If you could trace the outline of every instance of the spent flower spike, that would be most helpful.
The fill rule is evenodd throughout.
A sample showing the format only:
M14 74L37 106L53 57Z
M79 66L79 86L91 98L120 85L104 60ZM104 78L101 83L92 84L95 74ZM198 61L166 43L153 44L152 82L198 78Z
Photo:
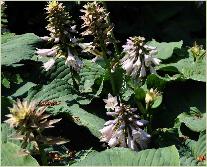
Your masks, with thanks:
M123 53L125 53L125 55L120 61L124 70L126 70L127 74L133 77L134 78L142 78L146 76L148 71L151 73L157 74L156 73L154 66L160 65L158 64L162 61L155 57L155 56L157 53L156 47L153 47L145 44L145 39L144 37L136 36L134 37L130 37L127 41L126 45L123 45Z
M29 143L33 143L36 148L34 149L39 150L39 147L38 149L40 143L45 144L62 144L68 142L68 141L61 138L48 138L40 133L46 128L50 128L54 127L53 124L58 122L62 119L57 119L49 120L47 119L51 116L50 115L45 113L45 112L47 108L46 106L39 107L37 102L35 101L31 101L31 102L24 100L22 102L18 99L17 98L17 102L14 103L12 108L9 108L11 114L5 115L9 118L4 122L9 124L11 128L12 127L16 127L16 133L13 138L23 141L21 146L24 150Z
M84 9L80 11L84 13L84 15L80 17L83 21L82 28L84 28L86 30L80 34L84 35L82 36L86 36L90 35L94 37L94 38L93 42L87 44L89 44L88 46L83 48L85 52L89 52L97 56L103 56L100 54L96 54L100 49L102 44L106 45L107 46L110 42L111 44L111 32L113 28L112 25L109 24L107 20L107 18L109 14L106 10L102 5L101 3L97 2L88 2L87 4L83 6L85 8Z

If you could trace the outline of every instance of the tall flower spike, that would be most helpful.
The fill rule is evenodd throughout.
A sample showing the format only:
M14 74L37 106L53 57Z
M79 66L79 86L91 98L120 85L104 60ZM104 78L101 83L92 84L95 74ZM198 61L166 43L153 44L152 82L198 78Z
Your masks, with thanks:
M44 107L38 107L36 102L35 101L29 102L25 100L21 102L18 98L17 102L14 103L12 108L8 108L10 109L10 114L6 115L9 118L4 122L9 124L11 128L15 127L17 131L17 132L14 136L15 139L23 141L22 144L22 148L24 149L27 147L28 143L33 143L37 150L39 149L39 144L51 144L54 140L53 144L61 144L69 141L59 138L48 138L42 135L41 132L46 128L50 128L54 127L53 124L58 122L62 119L57 119L49 120L47 119L51 116L49 114L45 114L45 111L47 107L43 106Z
M66 58L65 64L72 67L75 71L80 71L80 68L82 68L82 61L76 56L74 57L76 57L72 63L71 62L71 58L68 54L68 50L73 51L78 42L78 39L74 36L77 34L76 25L74 25L74 21L71 18L69 14L66 10L62 3L57 2L56 0L51 0L48 4L46 8L48 16L47 17L49 23L48 24L46 28L50 33L50 37L46 36L40 38L43 40L52 42L56 45L50 49L37 49L36 53L37 53L40 58L43 56L50 57L55 57L53 58L55 59L51 59L43 65L44 68L47 72L54 64L56 59L55 58L64 57ZM75 68L74 66L75 63Z
M88 35L90 35L94 37L93 43L90 43L91 46L86 47L85 50L86 51L91 53L97 56L96 53L92 52L92 50L95 51L99 49L101 41L106 45L110 43L110 40L111 32L113 28L107 21L107 18L109 14L104 7L102 7L101 3L95 2L90 2L83 6L84 8L84 9L80 11L84 13L84 15L80 17L83 21L82 28L85 28L85 31L81 33L83 36Z
M107 112L106 114L115 118L104 123L105 127L99 131L102 133L101 140L103 142L107 142L110 147L120 146L121 147L127 147L132 149L133 150L138 150L147 148L151 136L144 131L143 127L149 122L140 118L138 114L136 113L137 109L123 104L118 105L117 101L117 97L114 97L109 94L109 95L108 99L104 99L105 104L106 102L106 106L105 108L113 110L112 112Z
M145 38L143 37L138 37L134 36L136 37L130 37L127 41L126 45L123 45L123 51L125 54L125 56L120 60L122 65L122 68L126 70L127 74L133 77L134 78L142 78L146 76L147 74L147 72L152 73L156 73L154 66L156 66L160 64L161 60L160 60L154 56L157 54L157 51L155 47L149 46L145 44Z

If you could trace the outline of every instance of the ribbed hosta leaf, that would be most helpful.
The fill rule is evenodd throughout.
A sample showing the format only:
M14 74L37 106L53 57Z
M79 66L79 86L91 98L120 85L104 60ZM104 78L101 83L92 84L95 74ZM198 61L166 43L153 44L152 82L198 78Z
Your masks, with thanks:
M9 127L10 126L4 123L2 124L1 125L1 165L6 166L37 166L39 165L37 161L31 156L30 155L26 156L20 156L19 154L20 149L21 151L20 145L21 145L20 141L11 138L14 135L15 131L14 129Z
M51 69L47 71L44 71L46 70L42 68L40 73L41 73L40 75L42 80L47 80L48 83L54 80L55 79L64 79L68 81L68 83L72 83L71 73L70 72L70 68L66 65L65 64L65 58L60 58L56 59L55 63Z
M197 166L197 160L196 162L195 158L191 157L183 156L180 158L180 162L181 166Z
M167 147L156 149L149 149L138 152L132 151L128 149L124 148L115 148L100 152L91 157L89 157L80 162L73 164L76 166L93 166L91 165L100 166L98 165L107 166L157 166L177 166L180 164L179 159L179 155L177 150L175 146L169 146L171 147Z
M81 70L79 74L81 79L80 83L80 87L79 88L81 92L86 93L92 92L92 87L97 79L100 78L100 82L98 83L101 83L101 77L103 77L105 70L99 65L90 61L91 60L84 60L84 66Z
M166 43L168 42L162 42L160 43L156 41L154 39L151 41L147 43L151 46L157 47L158 53L157 58L158 58L162 60L167 59L171 57L173 53L173 50L177 48L181 48L182 47L183 41L176 42L172 42Z
M199 81L201 81L205 82L206 80L206 63L205 58L199 61L195 62L194 63L193 57L189 57L189 58L182 59L179 61L175 63L171 63L166 65L166 67L169 66L176 67L181 74L187 79L191 79Z
M31 156L30 155L24 156L20 156L18 152L21 150L20 147L12 143L8 142L7 143L3 143L1 146L1 165L4 166L39 166L38 162Z
M97 137L100 137L101 134L100 134L99 130L103 128L104 126L105 121L97 116L88 112L81 108L80 108L78 104L73 104L72 106L68 106L64 105L55 106L46 111L48 111L52 114L64 113L68 113L73 119L75 123L81 126L84 126L89 129L92 134Z
M29 95L28 95L27 99L32 100L40 101L43 100L50 100L63 101L61 102L67 101L71 101L77 98L78 96L75 91L75 90L72 89L71 85L69 85L67 81L62 79L58 79L54 80L49 84L39 88L39 85L35 87L34 87L29 91Z
M10 40L14 38L15 35L16 34L7 32L2 35L1 36L1 44L5 43Z
M193 131L198 132L204 131L206 128L206 115L205 113L200 115L201 116L186 114L188 113L182 113L177 117L177 121L175 126L180 128L181 124L182 123L183 123L189 128Z
M26 34L20 35L14 37L13 39L9 40L1 46L1 64L4 65L9 66L7 65L12 65L21 61L22 60L30 60L34 56L35 48L37 47L37 43L41 41L41 39L37 36L31 33Z

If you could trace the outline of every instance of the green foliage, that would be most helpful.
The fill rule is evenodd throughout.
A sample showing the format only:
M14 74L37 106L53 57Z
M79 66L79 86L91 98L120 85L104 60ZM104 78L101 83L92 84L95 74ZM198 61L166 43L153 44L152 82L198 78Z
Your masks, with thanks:
M157 47L158 53L157 58L162 59L160 60L165 60L170 58L173 54L174 49L180 49L182 47L183 43L183 41L176 42L172 42L166 43L168 42L162 42L160 43L154 40L151 41L147 43L151 46Z
M156 108L160 106L162 102L163 96L161 95L157 97L156 97L151 107L152 108Z
M98 153L90 157L89 157L82 161L74 164L76 166L90 166L94 165L99 166L97 165L112 166L117 166L115 165L124 166L170 166L179 165L179 155L177 150L175 146L171 146L169 147L162 148L156 149L150 149L138 152L135 152L125 148L117 148L109 149L105 151Z
M7 124L3 123L1 126L1 165L6 166L39 166L38 162L30 155L29 155L24 156L20 154L21 150L20 146L20 142L14 139L12 139L12 135L14 134L15 130L9 127Z
M77 93L73 88L72 90L71 85L69 85L67 80L59 79L54 79L50 84L41 86L42 85L38 85L30 89L28 95L27 99L32 100L40 101L43 100L50 100L63 101L61 102L67 101L71 101L77 98L79 96L75 93Z
M183 76L187 79L191 79L199 81L205 82L206 78L206 74L205 70L206 64L205 58L200 61L194 62L194 61L193 57L189 57L189 58L182 59L176 63L167 64L175 67L176 67Z
M84 66L81 70L79 74L81 79L80 82L80 87L79 85L80 92L85 93L89 93L93 92L93 90L92 88L95 83L95 81L99 79L99 86L101 83L101 81L104 75L105 71L101 66L97 64L92 62L89 60L84 60Z
M12 93L12 97L18 97L23 95L27 93L29 89L35 86L36 86L36 84L32 82L28 82L23 85L18 89L16 91L13 95Z
M1 35L1 44L3 44L7 42L8 42L8 41L13 39L15 35L14 33L5 32L5 33Z
M17 155L20 153L17 153L21 150L20 147L12 143L8 142L1 145L1 153L2 151L1 158L1 165L6 166L39 166L38 162L30 155L25 156Z
M6 66L13 65L16 63L18 63L22 60L30 60L34 55L35 48L37 47L37 42L38 44L41 40L39 37L31 33L26 33L28 34L18 35L14 36L14 38L2 44L1 49L1 53L2 59L1 64Z
M180 127L183 122L185 125L186 126L191 130L195 132L200 132L205 130L206 128L206 114L198 113L190 114L185 112L178 115L178 116L175 123L175 127L179 129L180 132Z
M87 127L94 136L99 137L100 137L100 132L98 131L104 127L105 120L102 119L97 116L90 113L82 109L76 104L73 105L69 107L67 107L65 112L69 113L74 119L75 123L79 124L78 125Z

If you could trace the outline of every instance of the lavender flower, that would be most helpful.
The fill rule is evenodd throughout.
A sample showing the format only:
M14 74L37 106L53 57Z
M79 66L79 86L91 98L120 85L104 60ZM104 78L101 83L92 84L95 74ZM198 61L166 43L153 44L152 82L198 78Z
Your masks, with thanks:
M55 63L55 59L51 58L53 59L51 59L47 62L43 64L44 69L47 71L52 68L52 67Z
M110 93L107 98L109 99L103 99L106 104L105 108L113 110L112 112L107 112L106 114L114 117L114 120L110 120L105 123L105 127L99 131L102 133L101 140L103 142L107 142L110 147L120 146L121 147L127 147L132 149L133 150L138 150L147 148L148 145L150 141L151 136L144 131L143 128L149 122L146 120L140 119L139 115L137 115L137 109L135 108L131 108L131 107L124 104L118 104L117 99L117 97L113 97Z
M151 73L156 73L154 66L159 65L161 61L157 58L155 56L157 53L157 51L155 47L149 46L145 44L145 38L143 37L138 37L134 36L136 37L130 37L127 41L126 45L123 45L123 51L125 54L125 55L121 60L122 68L126 70L127 74L133 77L134 78L142 78L146 76L148 71Z
M74 56L70 51L68 47L68 56L65 62L66 65L70 66L76 71L80 71L80 70L83 66L83 62L76 56Z

